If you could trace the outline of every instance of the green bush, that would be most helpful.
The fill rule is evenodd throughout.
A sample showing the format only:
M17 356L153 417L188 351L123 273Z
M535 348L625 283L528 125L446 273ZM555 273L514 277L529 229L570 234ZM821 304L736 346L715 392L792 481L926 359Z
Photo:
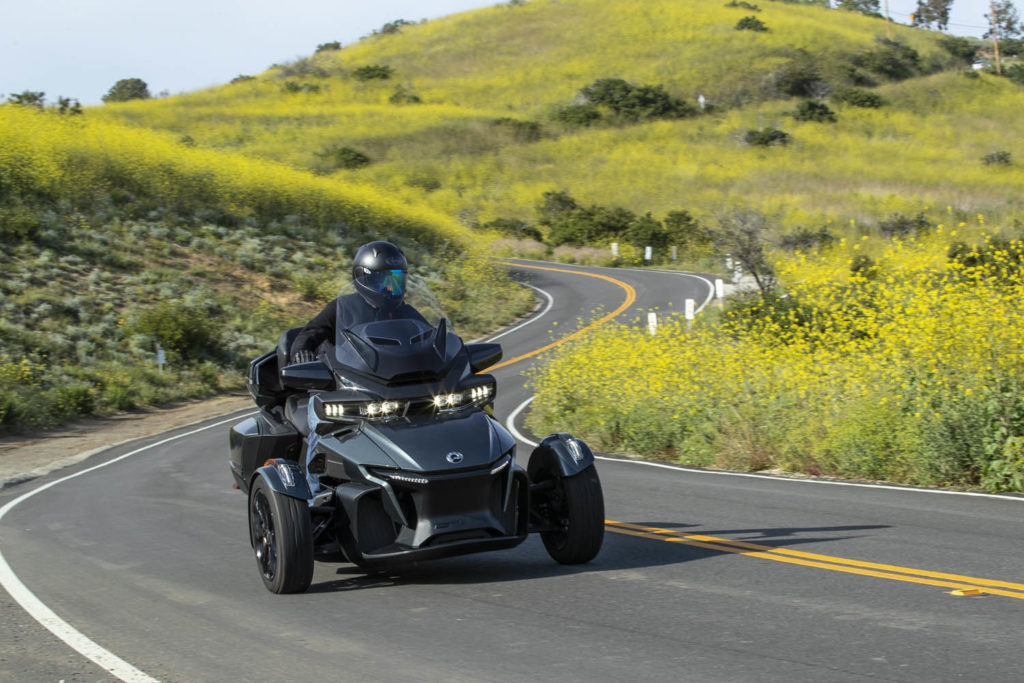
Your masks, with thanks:
M885 100L878 94L861 88L851 87L836 89L831 96L832 100L836 102L862 108L879 108L886 104Z
M363 167L368 165L373 162L367 155L353 148L345 146L327 148L315 154L327 165L327 170L346 169L354 169Z
M406 104L417 104L422 102L420 96L408 89L400 85L389 97L389 102L392 104L397 104L401 105Z
M526 222L519 219L505 218L498 218L482 225L484 228L496 230L507 236L517 239L531 239L539 242L543 240L541 233L536 227Z
M617 117L633 122L643 119L672 119L688 117L697 113L695 107L666 93L662 86L634 85L622 79L614 78L603 78L596 81L580 90L580 95L592 105L608 107Z
M761 10L759 6L750 3L745 0L732 0L724 5L725 7L736 8L736 7L746 9L752 11L760 12Z
M179 354L186 359L194 359L218 353L220 341L216 321L211 321L208 312L200 308L173 301L160 301L137 311L126 327L126 335L142 334L161 344L165 349Z
M892 80L904 80L918 74L921 68L920 57L916 50L901 42L881 38L877 40L882 46L875 50L864 53L855 57L853 61L855 65Z
M1003 150L998 150L982 156L982 160L985 165L1000 165L1007 166L1012 165L1012 158L1010 152Z
M938 39L938 44L963 65L970 65L974 60L977 53L977 49L976 45L966 38L957 36L947 35L941 35Z
M736 30L748 30L758 32L764 32L768 31L767 25L755 16L747 16L739 20L735 27Z
M836 117L833 111L825 104L821 102L810 100L806 100L799 104L796 111L792 114L795 119L799 121L820 122L836 122Z
M373 35L393 35L401 32L402 27L413 25L413 22L403 19L398 19L384 24L380 29L374 30Z
M878 268L876 262L870 256L863 254L859 254L851 261L851 275L870 280L875 279L878 274Z
M552 115L552 119L557 122L572 127L587 127L601 119L601 114L597 107L589 103L584 103L580 104L572 104L556 109Z
M317 45L315 52L318 53L328 51L336 51L341 50L342 46L339 41L330 41Z
M794 251L798 250L803 251L820 248L834 243L837 238L825 225L816 230L801 225L795 230L782 236L779 241L779 246L784 249Z
M502 117L491 121L492 127L508 131L516 142L521 142L526 143L535 142L541 139L543 135L543 131L540 123L533 121L526 121L508 117Z
M251 75L240 74L230 80L229 84L235 84L255 80L255 77Z
M312 94L320 93L322 90L322 86L318 84L308 83L299 83L296 81L289 80L284 82L281 88L282 92L289 94L303 93Z
M149 99L151 96L146 82L138 78L128 78L117 81L102 98L102 102L121 102L138 99Z
M394 73L394 69L386 65L365 65L355 69L352 73L353 77L360 81L381 80L386 80L391 78Z
M790 142L790 136L782 130L769 126L761 129L749 129L744 136L744 140L748 145L757 146L766 146L785 145Z
M774 87L779 93L790 96L803 97L816 97L826 90L826 84L820 74L816 59L804 51L800 51L791 61L785 64L776 71L773 76Z
M925 233L932 226L922 213L920 213L913 217L905 215L901 213L894 213L884 220L879 222L879 228L883 236L890 238L902 238L911 234L918 235Z
M41 91L35 91L25 90L24 92L9 95L7 99L9 103L21 106L35 107L42 110L45 102L45 92Z
M1013 82L1019 85L1024 85L1024 64L1018 62L1004 68L1003 74Z

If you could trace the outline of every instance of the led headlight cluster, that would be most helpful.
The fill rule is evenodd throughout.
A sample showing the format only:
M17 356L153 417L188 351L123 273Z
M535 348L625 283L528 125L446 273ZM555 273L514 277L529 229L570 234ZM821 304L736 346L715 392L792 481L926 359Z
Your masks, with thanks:
M482 403L492 399L494 392L494 384L487 384L461 390L461 392L441 394L433 397L433 403L435 408L443 411L460 409L469 405Z
M323 403L323 416L329 419L343 419L347 417L358 417L368 419L385 419L400 416L405 413L407 402L385 400L370 402L345 402L329 401Z
M389 417L401 414L404 410L405 403L403 402L385 400L384 401L359 404L359 414L364 417L374 418L377 417Z

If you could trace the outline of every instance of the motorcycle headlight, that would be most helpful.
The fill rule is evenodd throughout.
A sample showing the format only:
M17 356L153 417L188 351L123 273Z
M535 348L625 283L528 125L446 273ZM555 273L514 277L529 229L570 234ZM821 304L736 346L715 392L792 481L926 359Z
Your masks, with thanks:
M444 412L458 410L471 406L485 404L493 399L495 392L495 384L492 382L464 388L456 392L438 394L433 397L433 405L436 410Z
M331 420L344 420L359 419L384 420L403 416L407 410L408 401L382 400L380 401L323 401L322 406L322 417Z

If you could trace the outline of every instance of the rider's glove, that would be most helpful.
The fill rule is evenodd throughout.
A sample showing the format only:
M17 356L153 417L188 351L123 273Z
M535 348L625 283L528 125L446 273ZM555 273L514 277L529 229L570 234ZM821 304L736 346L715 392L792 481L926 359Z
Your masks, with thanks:
M311 350L299 350L294 355L292 361L293 364L298 363L303 363L316 360L316 354Z

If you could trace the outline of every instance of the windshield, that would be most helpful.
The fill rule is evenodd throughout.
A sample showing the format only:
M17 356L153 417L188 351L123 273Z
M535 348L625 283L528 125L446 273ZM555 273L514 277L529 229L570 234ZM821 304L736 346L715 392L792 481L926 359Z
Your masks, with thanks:
M405 285L406 289L404 301L416 309L432 327L436 327L442 319L446 320L446 324L449 330L453 330L450 320L443 310L440 304L427 284L422 278L410 272L406 277ZM356 292L354 284L350 281L343 286L339 292L338 297Z

